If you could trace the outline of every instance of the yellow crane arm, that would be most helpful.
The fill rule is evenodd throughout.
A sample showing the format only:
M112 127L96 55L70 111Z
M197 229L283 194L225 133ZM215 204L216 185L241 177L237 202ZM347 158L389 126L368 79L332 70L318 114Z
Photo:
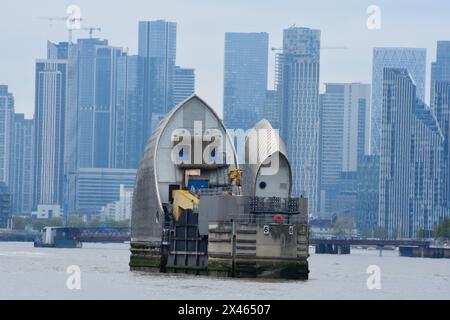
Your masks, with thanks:
M193 209L199 205L200 200L197 196L193 195L188 191L184 190L174 190L173 193L173 205L172 214L176 222L180 219L186 209Z

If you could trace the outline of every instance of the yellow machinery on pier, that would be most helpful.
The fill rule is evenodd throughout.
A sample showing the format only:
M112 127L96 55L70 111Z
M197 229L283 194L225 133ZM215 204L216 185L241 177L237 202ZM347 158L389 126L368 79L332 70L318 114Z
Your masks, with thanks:
M234 180L236 186L239 187L241 186L242 170L240 169L230 169L229 173L228 174L228 185L231 186Z
M199 197L194 195L190 192L186 190L174 190L173 193L173 210L172 210L175 221L179 220L183 214L185 210L197 208L200 200Z

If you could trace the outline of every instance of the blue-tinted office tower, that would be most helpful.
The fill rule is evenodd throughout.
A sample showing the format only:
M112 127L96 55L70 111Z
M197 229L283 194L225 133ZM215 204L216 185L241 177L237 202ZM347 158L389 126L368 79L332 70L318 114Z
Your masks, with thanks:
M319 110L319 87L320 65L320 31L307 28L293 27L284 30L283 51L278 58L277 75L278 95L281 108L281 118L280 127L283 139L286 143L293 172L293 194L298 195L304 194L308 199L309 209L310 214L318 214L319 152L319 135L320 131Z
M143 66L143 132L145 142L151 136L154 119L158 118L170 111L174 105L173 94L175 69L176 63L176 38L177 28L176 23L162 20L156 21L143 21L139 22L139 48L138 53L142 60Z
M113 107L113 111L111 121L110 154L110 168L121 168L136 169L140 160L142 152L143 139L142 130L143 123L142 114L142 93L141 91L142 71L140 67L140 58L136 55L131 56L125 55L121 55L118 59L116 69L117 69L116 90L116 101Z
M449 210L445 206L445 198L443 192L442 170L446 169L442 164L444 139L433 110L417 99L416 85L407 69L384 68L383 75L382 134L381 139L380 169L379 220L380 226L384 227L391 238L415 238L421 235L430 236L431 232L444 217L449 216Z
M77 43L69 47L68 72L69 78L67 111L66 118L66 160L67 172L72 172L79 168L89 168L94 167L94 135L96 88L96 67L97 47L108 46L108 41L100 39L78 39Z
M13 142L14 108L14 98L13 94L8 91L8 86L4 85L0 85L0 182L4 182L8 187L10 183L12 162L11 155L13 146Z
M321 212L330 215L334 214L333 209L337 207L336 195L340 193L342 189L341 180L341 172L357 172L359 161L364 155L369 154L370 116L369 112L370 108L370 85L358 83L326 83L325 93L321 95L320 114L320 190Z
M186 99L191 96L195 93L195 69L188 68L184 68L176 66L175 72L174 85L174 105L178 105Z
M436 61L432 63L431 72L431 100L430 104L434 111L445 140L444 151L444 160L443 165L447 168L443 172L443 179L445 182L445 202L447 207L450 208L450 41L437 41L437 50Z
M437 41L437 50L436 61L432 63L431 70L431 91L432 93L431 96L433 100L434 82L437 81L450 81L450 41Z
M142 77L143 73L141 60L140 56L129 56L124 49L107 45L107 40L91 39L81 39L71 48L69 62L71 79L69 87L69 95L70 107L66 122L68 127L66 138L67 142L66 163L69 185L69 210L75 210L77 198L75 182L73 178L78 170L84 168L136 168L143 150L144 139L143 130ZM93 87L86 87L82 79L86 80Z
M242 129L246 130L251 128L262 118L266 97L268 65L269 35L266 33L225 33L225 55L224 78L224 120L227 128L234 129Z
M118 86L122 85L118 81L118 65L119 59L126 56L122 49L109 46L97 46L96 50L95 67L95 82L94 105L93 138L93 167L98 168L107 168L115 166L115 154L116 148L114 136L116 132L116 128L124 121L124 115L117 112L117 94Z
M449 130L450 111L448 103L448 89L450 82L450 41L437 41L437 54L436 61L432 63L431 78L431 105L435 112L442 130L447 141L450 141Z
M416 86L416 92L417 96L421 101L425 100L426 53L426 49L416 48L374 48L373 53L372 91L371 130L371 153L380 155L380 143L382 126L381 122L382 114L383 92L383 72L384 68L402 68L407 69L413 80Z
M379 196L380 160L378 155L365 155L359 159L358 163L357 180L356 184L357 198L356 212L357 212L355 219L356 227L361 231L366 230L373 231L378 224L379 210Z
M33 119L26 119L24 114L17 114L16 112L14 119L14 135L13 139L14 143L12 155L12 178L10 190L13 196L12 199L13 213L22 214L30 214L33 206L33 180L34 160L33 156L34 134L34 123Z
M432 105L441 131L444 138L443 157L443 162L442 179L444 182L444 200L446 207L450 209L450 81L438 81L433 81L433 96Z
M64 166L64 149L65 143L64 139L65 127L66 98L67 80L67 60L39 60L36 62L35 93L35 120L34 153L35 170L34 177L34 206L41 204L62 204L63 196Z
M0 229L10 229L12 226L11 216L12 210L12 195L8 187L4 182L0 181Z

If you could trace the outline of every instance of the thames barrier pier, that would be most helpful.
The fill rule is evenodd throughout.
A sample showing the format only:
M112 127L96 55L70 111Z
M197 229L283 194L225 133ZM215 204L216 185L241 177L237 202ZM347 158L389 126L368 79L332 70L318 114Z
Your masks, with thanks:
M233 137L211 107L198 97L194 95L173 109L160 123L146 147L137 176L134 193L132 217L130 269L142 271L180 273L229 277L253 277L299 279L308 279L309 270L308 263L309 252L307 198L296 198L291 196L292 176L286 149L278 134L266 120L261 121L245 136L243 148L245 155L245 163L239 164Z

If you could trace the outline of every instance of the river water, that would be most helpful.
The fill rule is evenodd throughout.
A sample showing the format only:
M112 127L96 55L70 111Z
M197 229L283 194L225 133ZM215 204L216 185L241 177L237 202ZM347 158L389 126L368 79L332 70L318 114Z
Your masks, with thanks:
M432 259L399 257L397 251L383 251L382 258L377 251L352 249L352 255L317 255L313 253L309 259L311 272L309 281L278 281L231 279L222 279L184 275L152 274L128 271L129 244L84 244L83 249L54 249L34 248L32 243L0 243L0 299L184 299L349 299L450 299L450 259ZM81 290L69 290L66 283L69 276L67 268L74 265L79 267L81 272L80 280ZM380 271L380 289L369 290L367 286L368 273L367 268L372 265L378 266Z

